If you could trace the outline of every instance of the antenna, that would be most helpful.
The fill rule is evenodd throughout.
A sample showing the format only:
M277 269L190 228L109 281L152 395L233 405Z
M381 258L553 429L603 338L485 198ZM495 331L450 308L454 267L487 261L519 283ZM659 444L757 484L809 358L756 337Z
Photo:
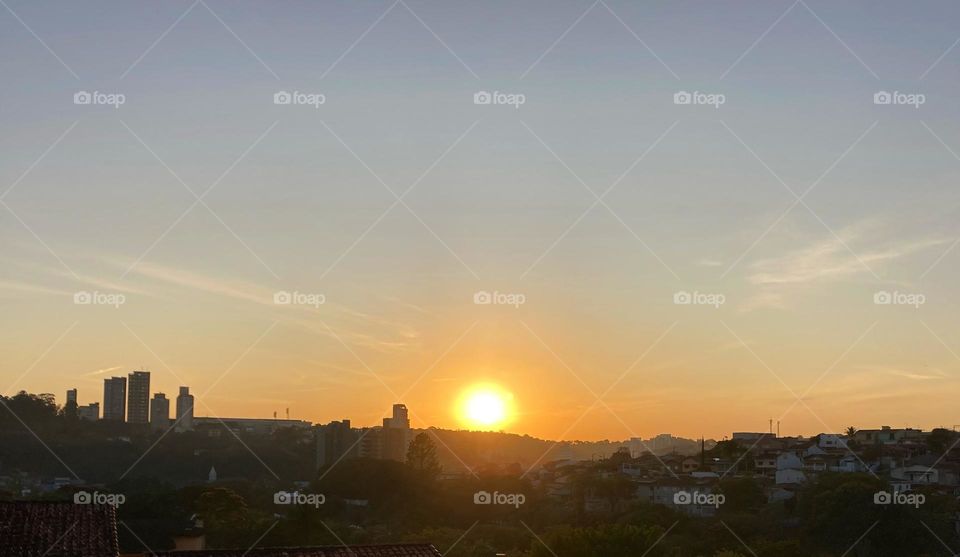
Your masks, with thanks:
M777 420L777 438L781 437L780 436L780 420Z

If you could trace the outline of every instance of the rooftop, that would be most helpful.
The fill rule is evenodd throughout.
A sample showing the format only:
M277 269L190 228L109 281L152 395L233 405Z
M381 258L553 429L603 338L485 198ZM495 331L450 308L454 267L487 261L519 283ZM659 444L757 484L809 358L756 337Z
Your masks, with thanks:
M12 502L0 502L0 557L31 557L52 556L87 557L116 557L119 553L114 507L108 505L80 504L69 502L34 502L16 501Z
M156 557L318 557L442 557L441 553L432 544L392 544L388 545L317 546L313 547L290 547L251 549L228 549L185 551L162 551L155 553Z

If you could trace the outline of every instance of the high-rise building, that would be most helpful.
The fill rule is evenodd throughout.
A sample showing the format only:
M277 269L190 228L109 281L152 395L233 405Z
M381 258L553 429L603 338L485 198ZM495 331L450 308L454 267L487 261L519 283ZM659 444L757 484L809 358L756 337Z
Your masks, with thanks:
M181 386L179 389L179 394L176 400L176 431L193 431L194 402L194 397L189 392L189 387Z
M381 458L394 460L402 462L406 460L406 456L410 435L410 422L408 416L408 410L404 404L394 404L392 410L392 417L383 419L381 446Z
M325 425L316 427L316 466L318 470L326 466L332 465L343 459L358 456L357 442L359 435L357 431L352 429L350 420L345 419L339 422L335 421Z
M149 410L150 372L144 371L133 371L128 376L127 422L131 423L144 424L148 423L150 415Z
M96 421L100 419L100 405L97 401L88 405L77 407L77 415L80 419L92 421Z
M75 388L67 390L66 395L66 404L69 405L70 403L77 404L77 390L78 389Z
M125 408L126 398L127 378L123 377L114 377L104 380L103 415L103 420L116 421L122 422L125 421Z
M150 406L150 426L152 430L166 431L170 425L170 419L169 414L170 406L169 402L164 393L155 393Z

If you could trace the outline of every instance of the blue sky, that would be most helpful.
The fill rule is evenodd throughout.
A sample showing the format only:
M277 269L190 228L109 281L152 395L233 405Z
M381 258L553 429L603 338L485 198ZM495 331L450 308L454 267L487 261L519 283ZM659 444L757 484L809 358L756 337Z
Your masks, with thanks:
M183 382L208 395L200 413L267 415L286 406L305 419L374 421L403 393L419 425L453 425L453 413L440 402L476 382L495 381L517 396L517 430L557 438L613 383L608 408L587 414L568 434L587 438L676 433L716 435L785 415L788 431L807 433L849 425L948 425L960 344L952 326L957 307L959 157L957 4L949 2L658 2L169 2L5 3L0 12L0 96L0 306L4 311L0 372L15 388L58 392L79 385L81 402L98 400L102 376L146 364L167 394ZM475 306L471 297L479 290L525 294L522 308ZM271 296L279 290L324 294L323 307L277 307ZM76 306L71 299L78 290L125 294L121 308ZM676 306L672 298L679 291L723 294L722 308ZM873 295L885 291L924 295L922 308L876 305ZM325 95L320 106L274 105L272 95L281 90ZM521 107L473 104L478 90L523 94ZM673 104L678 90L724 95L720 107ZM73 104L77 91L123 94L120 107ZM878 91L925 95L921 106L874 104Z

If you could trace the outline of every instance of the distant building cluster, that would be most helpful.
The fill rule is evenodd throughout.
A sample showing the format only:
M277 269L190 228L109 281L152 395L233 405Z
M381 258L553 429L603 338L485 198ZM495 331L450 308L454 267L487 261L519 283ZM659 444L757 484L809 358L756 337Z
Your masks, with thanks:
M384 418L382 426L359 428L353 428L349 419L335 421L316 427L316 464L318 468L331 465L343 459L360 457L395 460L401 462L406 459L406 451L411 439L410 421L407 407L403 404L393 404L391 417Z
M634 439L607 460L616 462L616 467L603 473L609 477L629 480L628 496L616 502L606 494L587 492L584 501L585 510L597 512L619 511L616 505L628 506L633 500L665 505L692 516L713 516L725 502L720 483L723 479L748 478L760 484L768 502L783 501L794 498L805 485L825 473L863 473L887 480L891 493L877 493L878 502L882 505L884 499L910 499L910 495L933 492L960 497L960 448L956 432L943 429L931 432L910 428L901 429L884 426L879 429L851 430L845 433L823 433L810 437L781 437L774 433L734 432L730 438L707 450L702 440L699 454L658 453L666 444L675 441L668 435L661 435L647 443ZM575 483L580 474L594 466L594 462L563 459L544 464L537 472L534 482L560 504L573 500ZM934 437L941 433L947 441L943 447L938 447Z
M155 393L150 399L150 381L151 375L149 371L134 370L125 377L119 376L104 379L102 420L107 421L147 425L154 430L165 431L171 427L170 408L170 401L163 392ZM174 425L175 431L190 431L194 429L194 397L189 391L189 387L181 386L176 401L176 412ZM66 392L66 408L74 408L78 419L96 421L101 419L101 403L93 402L82 406L78 405L78 390L74 388Z
M349 420L315 426L310 421L290 419L288 409L286 419L274 417L270 418L198 417L194 415L194 397L187 386L181 386L175 401L174 415L171 419L171 401L163 392L156 392L150 399L150 383L151 375L149 371L136 370L123 377L104 378L103 409L102 419L100 414L101 404L97 401L83 406L78 405L78 392L75 387L66 392L66 407L74 407L78 418L91 421L100 420L145 425L156 431L166 431L172 428L176 432L195 431L209 437L219 437L225 433L267 435L283 428L292 428L309 434L314 429L316 437L318 466L331 463L346 456L388 459L404 462L411 437L409 415L405 404L394 404L391 417L383 419L383 426L353 429Z

